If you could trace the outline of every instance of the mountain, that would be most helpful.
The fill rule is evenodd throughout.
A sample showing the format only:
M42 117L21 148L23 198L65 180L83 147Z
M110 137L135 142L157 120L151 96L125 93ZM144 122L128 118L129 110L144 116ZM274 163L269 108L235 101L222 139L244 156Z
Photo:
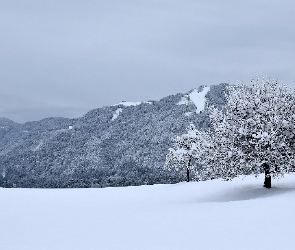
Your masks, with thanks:
M221 105L225 103L224 93L226 84L221 84L208 87L202 86L187 93L173 95L163 98L159 101L137 102L124 102L111 106L92 110L80 118L73 119L61 118L48 118L38 121L19 124L4 118L0 118L0 186L7 187L28 187L51 188L80 187L98 187L138 185L161 183L175 183L184 179L185 173L167 173L163 168L168 148L172 146L172 139L177 135L183 134L190 123L194 123L197 128L208 128L210 124L206 110L209 105Z

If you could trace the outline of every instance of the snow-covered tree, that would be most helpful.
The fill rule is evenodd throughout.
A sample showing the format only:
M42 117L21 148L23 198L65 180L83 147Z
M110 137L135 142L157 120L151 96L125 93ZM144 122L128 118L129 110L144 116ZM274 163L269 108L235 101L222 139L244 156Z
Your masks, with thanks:
M295 94L293 90L276 80L264 80L252 82L251 86L239 85L228 85L226 96L227 101L226 105L221 109L214 107L208 107L209 115L211 123L211 128L207 131L198 131L192 126L189 133L176 138L176 149L171 149L167 157L167 162L175 162L179 165L186 165L189 172L191 167L189 163L194 160L202 166L202 172L197 172L197 179L208 179L221 178L229 180L240 175L253 175L258 176L263 169L265 173L265 178L264 187L271 188L271 176L277 178L281 177L286 173L293 172L295 165L295 159L294 155L295 145Z
M252 174L256 176L261 173L262 167L265 172L265 180L264 187L271 188L271 176L278 178L291 171L293 171L295 163L294 154L295 130L295 98L294 91L283 84L276 80L264 80L260 81L256 81L249 87L243 85L237 86L232 85L228 86L227 103L223 110L212 107L208 110L212 126L211 135L212 143L210 149L206 151L207 156L202 164L207 168L211 169L214 177L221 177L225 179L231 179L239 175L247 174Z
M177 171L181 171L185 166L186 174L186 181L189 182L191 178L189 173L193 173L194 177L198 176L198 167L196 163L200 162L201 158L199 152L201 148L204 150L208 145L210 138L208 134L202 131L198 131L192 123L187 129L187 133L180 136L177 136L174 140L174 145L175 149L170 147L169 152L166 156L166 160L165 167L169 170Z

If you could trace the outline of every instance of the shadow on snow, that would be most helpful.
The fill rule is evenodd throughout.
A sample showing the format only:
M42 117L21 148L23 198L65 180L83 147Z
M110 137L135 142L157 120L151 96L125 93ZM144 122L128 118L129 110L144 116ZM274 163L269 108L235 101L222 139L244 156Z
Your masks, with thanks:
M280 186L278 187L274 186L270 189L267 189L263 187L259 187L256 185L249 185L245 186L242 186L238 188L224 190L218 193L210 195L206 197L202 197L199 201L204 202L227 202L236 201L251 200L261 198L265 198L270 197L275 195L279 195L295 191L295 187Z

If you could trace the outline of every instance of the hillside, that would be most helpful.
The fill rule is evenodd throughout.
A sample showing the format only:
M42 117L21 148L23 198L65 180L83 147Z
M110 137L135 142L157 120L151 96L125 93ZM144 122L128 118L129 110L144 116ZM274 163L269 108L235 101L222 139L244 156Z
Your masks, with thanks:
M273 182L274 186L271 190L262 187L263 175L258 178L248 177L243 180L237 178L230 182L218 180L202 182L147 186L94 189L0 189L1 203L6 205L1 208L0 221L1 249L10 250L95 250L99 249L108 250L180 250L210 249L230 250L293 249L293 227L295 220L293 213L295 209L295 175L290 175L282 179Z
M49 118L23 124L18 124L6 119L0 118L0 186L7 187L35 187L46 188L123 186L162 183L175 183L184 179L184 173L166 173L163 168L168 148L172 145L171 139L178 135L182 134L190 123L194 123L197 128L207 128L209 124L206 109L208 105L224 105L224 84L208 87L201 86L186 93L173 95L163 98L159 101L137 102L121 102L115 105L92 110L80 118L75 119L59 118Z

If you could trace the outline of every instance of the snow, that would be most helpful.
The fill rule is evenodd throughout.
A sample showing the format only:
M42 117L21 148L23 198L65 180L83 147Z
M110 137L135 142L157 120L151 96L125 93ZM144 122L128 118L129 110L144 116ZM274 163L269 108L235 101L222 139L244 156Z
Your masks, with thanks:
M122 105L126 107L135 106L139 105L143 103L152 104L152 102L129 102L123 101L117 104L111 106L115 106ZM118 118L119 114L124 110L122 108L118 108L113 115L112 119L111 120L113 121Z
M178 155L181 155L186 153L187 151L183 149L178 149L174 152Z
M183 96L179 102L178 101L177 105L188 105L189 101L188 100L188 95L184 95L186 96Z
M110 120L114 121L116 118L117 120L117 118L119 115L123 110L122 108L118 108L113 115L112 119Z
M195 112L199 113L204 110L205 106L205 96L208 92L210 89L210 87L204 87L202 91L200 92L197 91L197 89L193 90L189 95L190 100L194 103L197 108L197 111Z
M112 106L116 106L121 105L129 107L130 106L135 106L139 105L143 103L152 104L152 102L129 102L123 101L119 103Z
M273 183L274 187L270 189L262 188L263 176L258 178L248 177L243 180L237 178L230 182L217 180L195 183L181 183L173 185L161 185L133 187L95 189L0 189L1 208L0 219L0 231L1 249L10 250L95 250L99 249L108 250L176 250L183 249L187 250L204 249L230 250L293 249L293 226L295 222L294 212L295 208L295 175L290 175Z
M42 140L37 146L35 149L32 150L35 151L41 150L40 149L43 145L44 144Z
M202 91L200 92L199 93L197 89L192 90L188 95L184 95L181 99L176 105L187 105L190 103L188 102L193 102L194 104L197 108L196 113L200 113L200 111L203 111L205 107L205 101L206 103L205 96L210 90L210 87L204 87Z

